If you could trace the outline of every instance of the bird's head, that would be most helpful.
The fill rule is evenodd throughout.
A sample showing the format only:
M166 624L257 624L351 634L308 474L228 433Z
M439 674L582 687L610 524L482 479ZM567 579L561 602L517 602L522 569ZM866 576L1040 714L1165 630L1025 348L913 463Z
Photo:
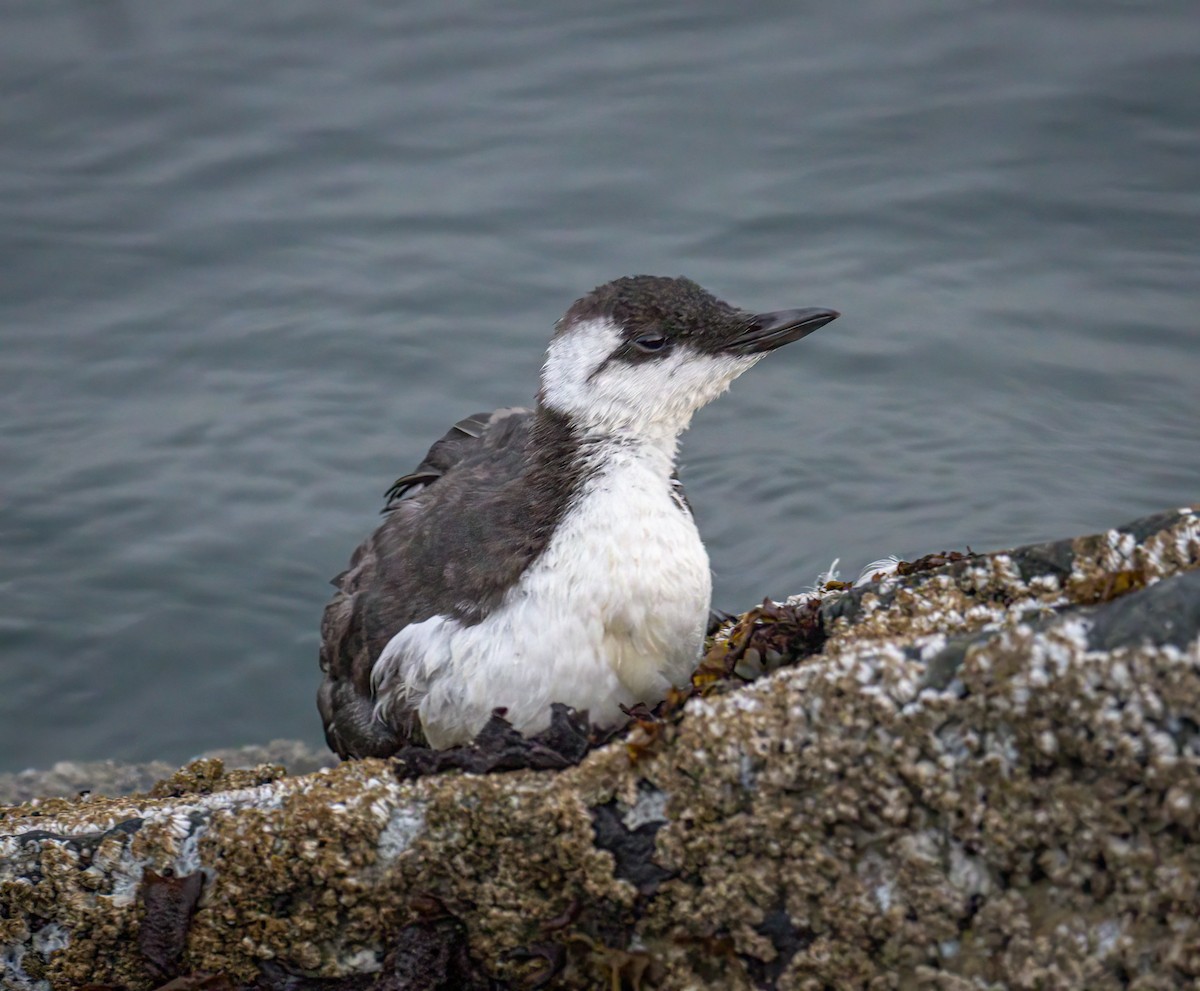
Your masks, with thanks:
M559 321L542 372L539 400L544 406L566 416L584 432L616 432L672 439L687 427L695 412L724 392L733 380L774 349L808 335L838 317L837 311L819 308L794 309L756 314L735 308L688 279L639 275L622 278L601 286L575 302Z

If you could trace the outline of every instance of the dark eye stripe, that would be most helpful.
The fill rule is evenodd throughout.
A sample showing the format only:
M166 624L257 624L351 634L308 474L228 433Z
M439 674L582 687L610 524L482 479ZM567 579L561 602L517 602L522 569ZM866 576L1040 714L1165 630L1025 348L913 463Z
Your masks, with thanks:
M669 352L674 342L668 336L648 331L631 340L626 340L595 369L587 376L590 381L614 363L618 363L634 365L653 360Z
M647 334L639 337L632 343L640 350L647 353L654 353L660 351L666 347L668 341L664 335L658 334Z

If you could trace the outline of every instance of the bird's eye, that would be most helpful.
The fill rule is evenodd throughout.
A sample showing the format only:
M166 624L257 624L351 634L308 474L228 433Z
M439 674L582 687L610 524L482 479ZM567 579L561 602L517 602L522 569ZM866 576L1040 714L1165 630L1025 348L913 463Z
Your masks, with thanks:
M666 336L659 334L647 334L639 337L634 341L635 346L640 350L647 353L652 353L660 351L666 346L667 342Z

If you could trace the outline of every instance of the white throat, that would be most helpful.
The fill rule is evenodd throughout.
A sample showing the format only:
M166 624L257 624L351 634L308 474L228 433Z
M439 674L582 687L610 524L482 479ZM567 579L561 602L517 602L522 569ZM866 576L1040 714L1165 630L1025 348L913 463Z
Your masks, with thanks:
M621 328L608 318L602 318L578 322L551 340L542 372L542 403L568 416L585 434L600 433L634 435L674 454L675 439L689 426L695 412L727 390L733 380L758 361L761 356L705 355L682 343L660 358L637 363L609 360L622 342Z

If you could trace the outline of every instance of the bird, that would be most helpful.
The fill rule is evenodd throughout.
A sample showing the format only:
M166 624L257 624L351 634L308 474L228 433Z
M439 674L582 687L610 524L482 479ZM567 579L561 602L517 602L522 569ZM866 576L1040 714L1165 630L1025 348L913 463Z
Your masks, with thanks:
M548 727L553 702L585 712L595 727L613 727L628 718L622 707L661 702L671 688L687 685L702 653L712 593L709 559L676 471L678 441L695 412L725 392L733 381L771 351L806 336L840 316L836 310L814 307L757 313L730 306L688 278L635 275L607 282L575 301L554 325L533 407L511 407L465 417L433 444L422 462L388 489L383 522L354 552L322 616L318 705L329 747L344 758L387 757L410 745L442 749L469 744L497 710L526 737Z

